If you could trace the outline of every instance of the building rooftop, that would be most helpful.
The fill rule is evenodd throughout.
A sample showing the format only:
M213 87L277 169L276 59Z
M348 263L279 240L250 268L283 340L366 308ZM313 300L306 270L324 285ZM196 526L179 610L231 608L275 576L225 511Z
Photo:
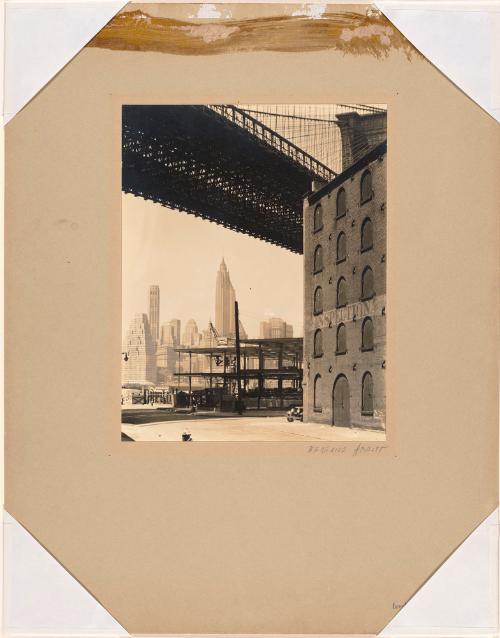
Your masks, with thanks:
M364 156L341 173L323 187L307 196L308 202L311 205L317 202L329 193L337 188L349 178L357 173L370 163L383 155L387 152L387 141L384 142L375 147Z

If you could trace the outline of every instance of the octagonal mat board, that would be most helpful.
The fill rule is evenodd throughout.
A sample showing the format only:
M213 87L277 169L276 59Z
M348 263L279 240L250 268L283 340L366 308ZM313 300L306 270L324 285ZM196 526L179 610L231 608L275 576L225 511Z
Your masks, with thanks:
M124 636L128 633L13 517L4 511L4 630L8 636L24 635L63 634L74 636ZM383 638L426 636L491 636L497 631L498 603L498 509L483 522L430 578L407 604L397 614L379 635Z
M379 633L448 557L497 506L498 216L498 124L431 64L406 46L351 52L312 44L324 35L325 24L338 29L338 16L321 21L293 16L294 41L308 46L308 51L276 50L276 36L264 48L250 37L251 50L213 52L214 42L194 37L195 53L108 49L100 40L81 50L6 126L6 410L6 508L130 633ZM312 103L380 103L388 105L388 296L388 439L381 456L312 456L302 442L287 444L122 444L119 436L120 406L111 399L120 385L121 262L120 114L123 103L282 103L292 100ZM174 46L180 32L169 25L169 46ZM172 4L177 19L192 9ZM254 27L267 9L255 5Z
M374 5L383 12L396 28L442 72L468 95L498 120L500 116L500 13L495 3L474 2L455 4L385 1L380 0ZM10 1L6 3L5 24L4 123L8 122L114 15L124 7L126 3L103 0L77 3L50 2L31 4ZM221 4L206 3L197 5L198 9L191 12L191 16L198 19L231 18L231 10L224 10ZM320 20L328 5L311 3L302 5L293 13ZM51 41L51 47L44 46L47 41Z

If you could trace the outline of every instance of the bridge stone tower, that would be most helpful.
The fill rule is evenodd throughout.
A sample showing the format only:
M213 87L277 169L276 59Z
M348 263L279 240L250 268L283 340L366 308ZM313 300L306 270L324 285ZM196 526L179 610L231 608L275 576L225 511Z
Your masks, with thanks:
M366 155L370 150L382 143L387 139L387 114L385 111L360 115L359 113L353 112L338 114L337 119L341 134L342 148L342 172Z

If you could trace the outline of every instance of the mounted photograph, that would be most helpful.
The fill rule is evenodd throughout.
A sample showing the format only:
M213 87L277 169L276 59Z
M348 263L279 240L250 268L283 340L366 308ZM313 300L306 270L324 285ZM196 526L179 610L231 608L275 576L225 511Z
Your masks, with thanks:
M323 442L386 441L386 425L387 107L379 104L244 104L170 105L124 104L121 111L122 203L122 282L121 435L123 441L197 442L210 441Z

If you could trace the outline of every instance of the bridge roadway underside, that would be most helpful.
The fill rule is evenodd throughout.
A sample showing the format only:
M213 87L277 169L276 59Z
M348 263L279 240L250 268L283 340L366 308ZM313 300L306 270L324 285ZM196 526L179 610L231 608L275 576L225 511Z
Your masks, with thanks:
M125 105L122 114L122 190L174 209L178 209L298 253L302 253L302 214L303 198L310 190L314 172L222 115L204 106L147 106Z

